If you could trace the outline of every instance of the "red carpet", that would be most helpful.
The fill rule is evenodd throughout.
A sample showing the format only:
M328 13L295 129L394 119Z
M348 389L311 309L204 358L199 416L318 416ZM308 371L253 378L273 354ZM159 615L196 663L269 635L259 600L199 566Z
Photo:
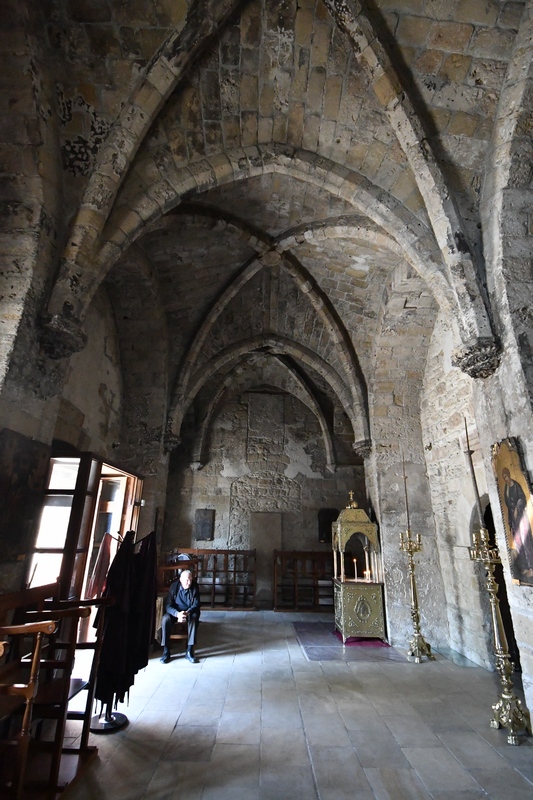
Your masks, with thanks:
M344 644L345 646L390 647L389 644L377 638L348 637ZM337 630L331 631L335 637L342 643L342 636Z

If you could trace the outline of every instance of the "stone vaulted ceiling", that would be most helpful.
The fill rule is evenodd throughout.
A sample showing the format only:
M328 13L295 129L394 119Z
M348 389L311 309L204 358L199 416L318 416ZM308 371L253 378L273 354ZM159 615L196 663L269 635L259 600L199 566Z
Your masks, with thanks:
M205 430L220 404L237 392L267 385L298 396L319 418L330 465L335 463L335 417L359 446L371 438L369 410L395 384L395 398L420 385L431 332L439 308L449 315L457 334L457 364L475 375L480 351L488 355L480 370L492 369L498 354L481 288L484 278L479 235L479 202L483 170L501 89L520 16L521 3L391 0L363 3L340 0L172 2L168 0L49 0L41 9L48 45L67 69L52 75L61 117L60 142L69 208L80 208L70 222L60 272L50 295L47 334L49 351L65 354L83 345L83 318L99 284L107 285L119 318L132 320L148 313L132 287L150 285L150 314L160 319L160 359L168 365L168 434L178 438L185 414L194 406L201 425L195 456L201 463ZM386 351L390 360L386 369L379 354Z

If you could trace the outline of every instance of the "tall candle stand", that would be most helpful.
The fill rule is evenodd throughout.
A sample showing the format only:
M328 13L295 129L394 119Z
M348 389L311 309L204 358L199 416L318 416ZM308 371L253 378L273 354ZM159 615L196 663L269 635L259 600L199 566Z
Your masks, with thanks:
M486 587L490 601L495 659L503 690L498 700L492 707L493 717L490 721L490 727L497 729L501 727L508 729L507 743L511 745L519 745L518 731L523 730L531 735L532 731L529 711L523 707L521 701L514 693L512 678L513 668L508 649L508 645L501 615L499 600L497 596L498 585L494 577L495 566L502 563L497 546L490 546L488 531L483 525L479 493L472 460L473 451L470 449L467 425L465 418L465 426L467 450L464 452L467 456L475 492L476 504L481 530L473 532L473 545L468 548L470 559L483 565L486 573Z
M513 666L511 662L497 595L498 585L494 577L494 570L496 565L501 563L498 548L489 546L489 533L484 527L479 532L475 532L473 538L473 546L469 547L469 554L471 560L482 564L486 572L486 588L489 594L492 620L494 650L497 670L500 676L502 691L498 700L492 707L493 717L490 721L490 727L497 729L501 727L508 729L507 743L511 745L519 745L518 731L523 730L531 735L532 731L529 711L523 708L521 701L514 694L512 678Z
M400 532L400 551L407 553L410 585L411 603L411 616L414 630L414 634L409 644L408 655L413 656L415 663L421 663L423 656L435 661L435 657L432 653L430 644L425 639L421 632L417 589L416 584L414 554L421 550L421 541L419 533L415 539L412 538L410 528L404 533Z
M407 479L405 469L405 462L402 455L403 472L407 521L407 531L400 533L400 551L407 553L411 600L411 616L414 630L414 634L409 644L408 655L413 656L415 663L421 663L423 655L430 659L435 661L435 657L432 653L430 644L425 639L421 632L420 623L420 617L415 572L414 554L421 551L421 539L419 533L414 540L411 535L407 489Z

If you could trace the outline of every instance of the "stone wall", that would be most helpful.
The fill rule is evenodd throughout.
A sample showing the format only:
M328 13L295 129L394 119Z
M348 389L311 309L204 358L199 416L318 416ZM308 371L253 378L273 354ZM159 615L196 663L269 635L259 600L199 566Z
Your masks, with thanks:
M183 547L247 548L249 544L249 514L255 510L282 513L282 549L304 549L329 550L329 545L320 544L318 534L318 510L324 507L343 508L347 503L349 491L353 489L361 503L365 498L363 466L340 467L335 474L328 473L322 436L317 420L306 406L295 398L285 394L248 392L228 403L214 421L210 441L208 463L199 471L190 470L189 454L194 433L191 429L183 444L172 457L169 476L163 549L170 550L179 545ZM196 508L215 508L215 540L206 542L194 539L194 516Z
M490 665L491 633L490 620L477 570L470 560L467 548L471 541L472 523L476 499L466 455L465 418L467 423L474 467L480 494L487 498L487 484L479 437L473 415L472 380L451 366L451 354L453 350L453 335L445 315L439 315L429 349L421 407L421 416L424 432L426 467L430 485L438 548L445 594L449 631L449 646L485 667ZM480 528L476 517L475 528Z

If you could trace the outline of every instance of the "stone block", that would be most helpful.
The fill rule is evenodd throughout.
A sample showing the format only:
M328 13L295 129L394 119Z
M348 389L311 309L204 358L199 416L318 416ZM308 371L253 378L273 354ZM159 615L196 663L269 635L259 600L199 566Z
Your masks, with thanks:
M330 45L331 34L332 32L329 24L315 24L313 33L312 42L310 50L311 63L311 67L325 66L327 64Z
M476 115L471 115L461 111L452 114L452 116L447 129L447 133L470 137L473 136L479 123L479 117Z
M436 22L432 24L430 33L428 37L428 42L429 46L452 53L462 53L466 52L471 40L474 29L472 25L453 22L446 22Z
M257 134L258 124L257 113L252 111L248 112L246 111L241 114L242 147L246 147L257 143Z
M512 31L493 29L477 29L474 34L470 43L469 52L478 57L483 58L490 58L498 60L507 60L510 56L515 38Z
M397 39L400 44L405 45L414 45L419 47L425 44L433 24L432 20L426 17L412 16L407 15L400 18L397 31Z
M303 137L304 119L304 114L305 108L303 103L291 103L289 111L288 127L287 132L287 139L289 143L299 147L301 146Z
M465 79L470 69L472 58L459 53L455 53L444 57L441 68L438 72L440 78L458 83L462 83Z
M321 68L315 68L310 71L307 92L307 102L309 109L313 112L318 113L322 113L322 104L324 88L326 77L325 70Z
M337 120L338 116L340 101L342 90L342 76L328 75L326 78L324 92L323 113L326 119Z
M302 143L303 148L312 152L316 150L318 139L318 134L320 126L320 117L317 115L309 115L305 118Z
M497 4L483 0L462 0L455 6L454 19L459 21L466 22L478 25L493 27L498 17L499 11Z
M273 142L284 142L287 140L287 136L288 118L284 115L279 114L274 117L273 123L272 138Z
M257 109L259 92L258 81L257 77L254 75L242 75L240 89L240 103L241 111ZM273 95L273 90L271 87L270 91Z
M442 51L429 49L423 52L416 60L414 63L414 68L423 74L430 75L437 75L441 64L443 60L443 55Z
M294 34L295 32L295 44L300 47L307 47L311 44L313 33L313 12L309 9L299 7L296 16Z

